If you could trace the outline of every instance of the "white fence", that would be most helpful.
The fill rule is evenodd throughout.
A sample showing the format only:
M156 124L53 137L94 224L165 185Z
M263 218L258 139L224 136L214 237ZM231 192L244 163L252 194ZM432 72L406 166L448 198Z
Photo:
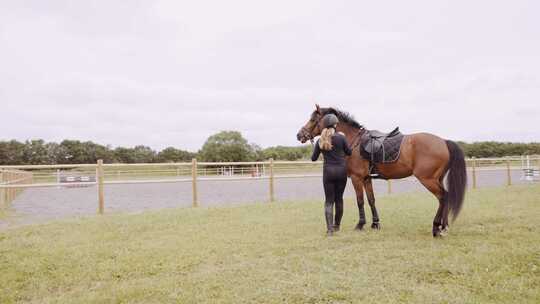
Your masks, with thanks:
M24 189L26 185L32 184L32 174L29 172L13 169L0 169L0 208L5 208L9 204L16 199L16 198Z
M191 183L192 206L196 208L199 204L199 196L198 183L206 181L219 181L266 180L268 184L268 201L273 202L275 198L275 188L274 184L276 179L297 179L322 176L322 162L294 161L234 162L211 163L199 162L195 159L190 163L134 164L104 164L100 161L96 164L50 165L8 166L0 167L2 178L0 186L0 207L5 207L14 200L18 193L27 188L61 187L82 187L97 186L97 209L100 214L104 212L105 206L104 185L169 183ZM476 188L482 171L499 171L506 172L506 185L512 185L512 171L518 170L529 179L528 175L532 173L532 179L537 179L538 170L540 166L540 157L528 157L526 162L523 157L514 157L510 158L473 158L467 160L467 166L471 177L470 186ZM387 192L392 194L392 181L387 181ZM14 178L15 172L19 178Z

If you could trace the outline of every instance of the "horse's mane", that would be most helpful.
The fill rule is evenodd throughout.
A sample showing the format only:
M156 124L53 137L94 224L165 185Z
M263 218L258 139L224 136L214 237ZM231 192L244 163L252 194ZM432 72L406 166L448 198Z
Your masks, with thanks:
M323 114L327 114L331 113L337 116L340 122L342 122L359 129L364 128L364 126L357 122L353 116L349 113L348 112L333 108L324 108L326 109L321 109L323 113Z

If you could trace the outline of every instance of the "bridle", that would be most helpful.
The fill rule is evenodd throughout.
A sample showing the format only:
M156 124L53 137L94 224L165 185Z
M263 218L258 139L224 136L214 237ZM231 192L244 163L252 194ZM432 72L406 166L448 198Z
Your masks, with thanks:
M311 134L311 133L314 129L314 127L310 130L308 130L304 125L301 129L302 133L304 133L311 143L313 146L314 144L314 140Z
M310 141L312 146L314 146L314 139L312 135L313 130L319 125L320 121L323 118L318 118L318 120L313 125L310 130L304 126L301 128L301 132L303 132L309 140ZM361 126L361 127L358 131L358 132L353 139L350 145L350 149L353 150L359 145L360 145L362 136L365 132L366 131L365 127Z
M314 146L314 139L312 135L313 130L319 125L321 118L319 118L316 123L315 122L310 130L308 130L304 125L301 129L301 131L305 134L307 134L307 136L312 146ZM320 117L320 114L319 115Z

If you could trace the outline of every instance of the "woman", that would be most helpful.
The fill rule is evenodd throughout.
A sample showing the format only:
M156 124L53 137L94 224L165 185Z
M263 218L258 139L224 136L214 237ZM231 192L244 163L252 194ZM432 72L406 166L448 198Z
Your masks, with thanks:
M327 235L332 235L335 231L339 231L340 224L343 213L343 195L347 181L347 175L345 155L350 156L351 152L345 137L342 133L336 133L336 127L339 120L334 114L326 114L322 120L322 125L323 129L321 135L314 148L312 157L312 161L316 161L322 151L324 157L323 178L323 183L325 194L325 215L327 227ZM336 210L335 223L333 217L334 202Z

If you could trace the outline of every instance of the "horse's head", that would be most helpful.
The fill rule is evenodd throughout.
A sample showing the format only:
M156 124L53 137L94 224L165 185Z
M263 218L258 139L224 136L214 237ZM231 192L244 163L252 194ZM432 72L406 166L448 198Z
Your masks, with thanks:
M312 113L309 120L307 122L300 130L297 134L297 138L302 144L309 140L313 140L317 136L321 134L321 130L320 123L324 115L324 109L322 109L316 104L316 109Z
M316 109L312 113L308 121L300 130L297 134L297 138L302 144L309 140L313 141L315 137L320 135L323 129L322 122L325 115L329 114L333 114L337 116L340 122L337 125L336 131L345 133L346 134L357 134L360 130L364 129L363 125L362 125L355 120L353 116L346 112L337 109L332 107L324 108L320 108L319 105L316 105Z

